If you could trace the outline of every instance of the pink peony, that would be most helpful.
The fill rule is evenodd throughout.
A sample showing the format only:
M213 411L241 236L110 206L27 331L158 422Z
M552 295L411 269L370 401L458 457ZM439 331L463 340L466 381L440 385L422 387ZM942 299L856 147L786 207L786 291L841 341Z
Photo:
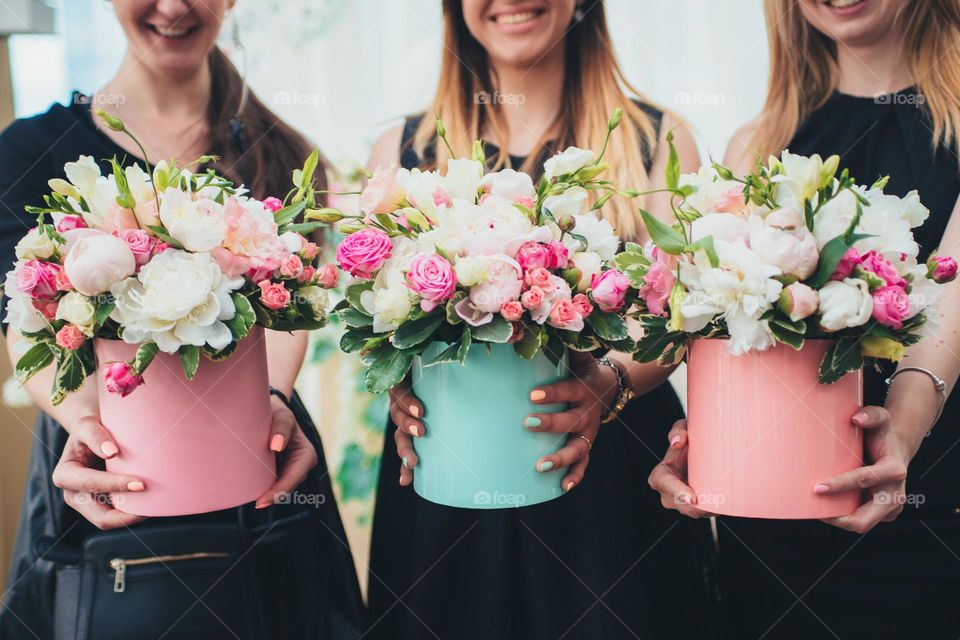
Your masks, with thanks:
M140 229L126 229L119 233L120 238L125 242L133 254L137 266L142 266L148 262L152 257L156 242L147 232Z
M555 302L551 308L549 314L549 324L557 328L572 331L581 331L584 326L583 318L575 304L569 299L562 299Z
M336 253L338 261L342 268L353 276L364 279L371 279L375 273L392 254L393 247L389 236L382 231L375 229L365 229L347 236L339 245Z
M281 259L279 267L280 275L286 278L296 278L303 270L303 263L299 256L295 254L290 254Z
M421 308L426 312L430 312L439 304L448 300L452 297L456 287L456 278L451 264L441 256L435 255L420 254L413 259L406 275L407 285L410 289L421 296Z
M593 312L594 308L586 294L580 293L572 297L572 302L582 317L587 318Z
M133 210L125 208L115 202L109 206L104 214L102 223L98 224L99 229L111 234L118 235L123 231L139 229L139 225Z
M529 310L537 309L542 305L545 297L544 291L538 286L532 286L531 288L524 292L521 297L521 302L523 307Z
M31 259L24 262L15 270L15 283L17 290L28 295L33 299L46 301L51 299L58 293L58 275L62 269L58 264Z
M652 251L652 263L644 277L644 283L639 291L639 295L644 301L650 313L660 316L666 315L666 307L669 296L676 283L676 257L662 251L659 247L653 246Z
M474 306L481 311L489 313L497 313L504 302L519 299L522 289L519 263L505 255L488 257L488 277L486 281L470 288L469 298Z
M500 313L503 318L509 321L514 322L519 321L523 314L524 308L520 302L516 300L512 300L503 303L500 308Z
M900 329L905 319L909 317L910 311L910 303L908 295L902 287L894 285L888 285L873 291L873 317L881 324L896 329Z
M940 284L945 284L955 279L958 274L958 265L954 258L942 256L933 256L927 261L928 277Z
M60 234L70 230L83 228L87 228L87 225L85 221L81 216L75 215L64 215L56 225L56 229Z
M248 279L257 282L270 278L274 272L279 268L279 260L271 258L249 267L245 274ZM216 255L216 251L213 253Z
M629 278L616 269L610 269L594 275L591 281L591 296L603 312L615 312L620 310L624 303L625 297L630 285Z
M66 324L56 333L56 341L58 345L65 349L72 350L78 349L85 341L86 337L78 326Z
M859 264L861 268L876 275L884 281L888 285L900 287L905 287L907 282L890 262L880 254L872 250L862 256Z
M283 208L283 202L279 198L271 196L264 199L262 203L265 209L273 213Z
M134 391L139 385L143 383L143 377L136 374L133 368L128 362L117 361L106 364L103 368L103 377L105 388L109 393L119 394L123 397L125 397Z
M74 241L67 252L64 262L64 268L70 281L78 292L88 296L92 296L107 291L116 283L134 274L137 267L136 258L125 241L115 236L102 232L92 230Z
M272 216L264 209L249 209L235 198L230 198L224 206L222 216L227 229L221 246L240 258L251 258L254 262L281 258L286 250L278 234L277 226Z
M320 286L327 289L333 288L337 286L339 279L339 271L335 265L327 263L321 266L317 272L317 281Z
M859 265L862 258L858 250L854 247L850 247L842 257L830 279L841 281L849 277L856 266Z
M261 290L260 300L268 309L277 310L287 307L290 303L291 297L290 293L282 283L272 283L268 280L262 280L257 284Z
M527 241L520 245L516 255L516 258L524 272L538 268L552 268L551 264L554 260L553 252L545 245L537 242Z

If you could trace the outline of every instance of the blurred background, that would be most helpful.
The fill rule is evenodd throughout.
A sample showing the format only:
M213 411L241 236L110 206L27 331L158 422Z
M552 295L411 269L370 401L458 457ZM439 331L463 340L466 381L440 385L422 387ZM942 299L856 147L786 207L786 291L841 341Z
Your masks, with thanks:
M371 144L381 132L430 102L439 70L441 43L441 0L240 0L224 28L223 46L267 105L317 144L346 177L366 159ZM713 1L604 0L616 49L630 82L649 99L683 116L693 128L704 161L719 160L733 131L760 111L766 85L767 51L761 0ZM0 129L13 119L46 111L51 103L69 101L71 91L96 92L114 73L124 53L124 40L108 0L0 0ZM340 507L362 582L366 582L366 564L374 494L386 412L386 398L363 394L358 360L338 353L339 327L331 326L314 334L307 363L298 385L322 433ZM0 575L6 576L7 559L15 533L34 417L25 395L8 379L0 419ZM9 379L8 359L0 357L0 377ZM682 388L682 371L673 381Z

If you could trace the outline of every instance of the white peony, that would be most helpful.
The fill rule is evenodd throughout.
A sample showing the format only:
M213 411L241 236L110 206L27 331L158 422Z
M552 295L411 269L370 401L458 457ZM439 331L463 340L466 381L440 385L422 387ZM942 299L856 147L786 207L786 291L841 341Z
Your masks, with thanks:
M816 271L819 261L819 253L816 240L813 235L806 227L802 216L795 208L783 208L770 213L765 219L756 215L750 217L749 224L749 246L764 261L779 268L784 274L797 276L800 280L806 279Z
M585 238L587 242L587 247L582 247L579 241L567 235L564 239L565 245L573 251L588 251L596 253L604 260L613 260L620 246L620 241L609 221L592 212L575 216L576 223L573 233Z
M461 199L472 203L476 201L478 191L483 171L483 167L481 163L472 159L463 158L448 160L447 172L440 182L444 191L451 200Z
M555 177L574 173L589 164L594 159L594 155L592 151L571 146L562 152L546 160L544 164L544 176L549 181Z
M735 242L748 239L748 230L747 221L743 218L732 214L720 213L708 213L694 220L690 227L691 240L695 242L711 235L715 240L721 240L727 242Z
M486 174L481 180L481 185L484 190L491 195L503 197L513 201L520 199L535 198L535 189L531 178L528 174L509 169L504 169L497 172Z
M226 278L209 253L191 253L172 249L164 252L142 267L137 277L122 281L111 289L117 305L111 317L122 325L122 337L125 342L135 344L153 340L163 352L174 353L183 345L209 346L214 349L223 349L231 343L233 338L230 330L224 322L234 317L236 310L230 293L240 288L244 282L242 278Z
M63 320L80 328L85 335L92 336L96 318L96 311L94 305L90 302L89 298L78 292L69 292L60 300L56 313L56 318Z
M830 281L819 290L820 304L820 326L827 331L838 331L842 329L861 326L870 319L873 309L873 301L866 281L854 278L847 278L842 281Z
M17 258L23 260L35 259L42 260L47 260L57 251L58 245L49 236L40 233L38 228L33 228L18 242L15 248L15 253Z
M191 194L171 187L165 190L161 196L160 219L172 237L186 249L195 252L203 252L210 251L223 243L227 230L223 214L224 206L211 199L194 200Z

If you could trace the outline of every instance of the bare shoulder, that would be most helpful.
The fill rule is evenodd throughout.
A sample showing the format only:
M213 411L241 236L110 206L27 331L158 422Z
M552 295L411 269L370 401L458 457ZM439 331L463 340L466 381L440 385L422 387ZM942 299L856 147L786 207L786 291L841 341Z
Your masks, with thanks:
M400 147L403 135L404 125L400 124L388 129L378 136L371 149L369 159L367 164L369 169L373 170L380 166L386 167L398 165L400 157Z
M724 165L736 172L750 171L754 168L756 152L752 145L760 128L760 118L756 117L735 131L728 143L724 157Z

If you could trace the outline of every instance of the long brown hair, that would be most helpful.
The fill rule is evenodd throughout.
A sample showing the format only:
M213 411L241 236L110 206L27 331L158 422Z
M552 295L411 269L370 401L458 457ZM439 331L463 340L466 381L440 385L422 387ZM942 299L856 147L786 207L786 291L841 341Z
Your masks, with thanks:
M649 181L644 162L643 148L654 150L657 140L657 131L650 117L630 97L642 97L627 81L613 51L602 1L583 8L583 17L571 26L566 35L564 84L563 91L565 106L557 116L560 134L555 142L560 150L570 145L597 150L602 146L609 117L617 106L624 110L623 123L612 136L605 159L611 161L608 177L626 187L644 189ZM443 145L436 145L433 114L442 115L451 145L458 156L469 156L472 142L488 127L495 132L500 150L493 165L495 169L509 166L508 133L502 105L493 100L483 104L476 97L482 94L493 95L496 89L494 73L484 48L469 32L463 14L461 0L443 0L444 41L439 84L432 104L413 138L413 149L422 159L427 146L435 146L436 164L444 167L449 154ZM605 214L623 239L636 239L640 231L635 202L614 198L604 208ZM521 169L532 174L538 174L539 153L531 153ZM541 138L536 148L542 148L549 141Z
M214 47L208 58L212 83L207 115L210 153L220 157L215 167L236 182L244 184L254 197L276 196L282 198L291 188L291 172L302 164L313 148L306 138L277 116L247 87L239 71L219 47ZM316 189L326 189L325 164L322 157L314 178Z
M769 43L770 64L767 96L750 148L760 157L777 152L787 145L804 119L828 99L838 85L837 44L813 27L804 17L795 0L765 0L764 5ZM960 133L960 50L955 46L960 38L960 0L925 0L906 4L897 15L895 28L903 35L903 53L932 125L934 144L950 147L956 144Z

